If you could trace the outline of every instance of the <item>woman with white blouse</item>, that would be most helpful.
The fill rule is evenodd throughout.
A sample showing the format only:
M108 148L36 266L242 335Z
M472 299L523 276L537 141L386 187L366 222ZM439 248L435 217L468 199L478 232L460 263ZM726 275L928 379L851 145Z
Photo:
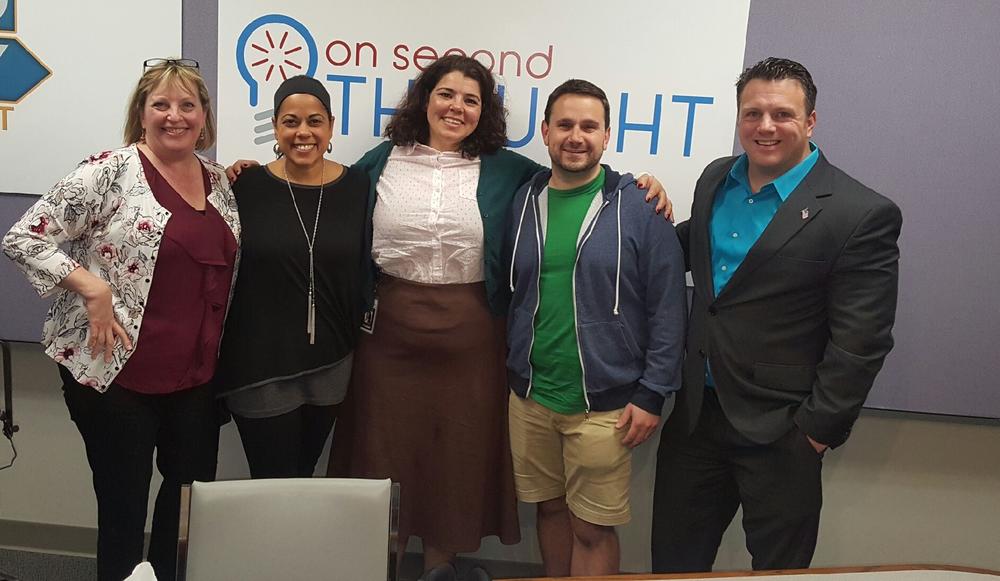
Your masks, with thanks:
M492 75L475 59L450 55L435 62L416 79L386 129L387 140L357 162L371 177L372 255L378 274L372 333L363 336L356 351L352 383L337 426L330 474L392 479L401 483L399 534L401 548L412 534L423 539L425 568L450 577L455 553L477 551L483 537L494 535L507 545L520 541L506 418L505 323L503 317L508 299L501 254L508 208L516 188L541 168L535 162L506 149L506 120Z

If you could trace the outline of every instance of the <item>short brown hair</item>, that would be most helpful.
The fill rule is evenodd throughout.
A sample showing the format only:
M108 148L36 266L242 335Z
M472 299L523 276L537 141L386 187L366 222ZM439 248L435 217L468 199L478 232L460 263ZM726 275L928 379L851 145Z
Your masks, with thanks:
M200 137L196 144L196 149L204 150L214 146L216 139L216 124L207 87L197 68L179 65L174 62L169 61L165 64L148 68L140 78L131 95L127 109L123 133L124 143L130 145L141 141L143 136L142 117L143 109L149 94L162 84L180 87L198 96L206 115L203 139Z
M737 104L739 105L743 90L751 80L778 81L788 79L798 82L802 88L805 96L805 112L808 117L816 108L817 88L809 72L802 64L789 59L773 57L769 57L744 70L736 83L737 95Z
M589 81L578 79L569 79L556 88L549 96L544 111L544 122L549 123L550 121L551 111L556 101L563 95L572 94L585 96L594 98L600 101L602 105L604 113L604 120L606 129L610 127L610 104L604 91L599 87Z

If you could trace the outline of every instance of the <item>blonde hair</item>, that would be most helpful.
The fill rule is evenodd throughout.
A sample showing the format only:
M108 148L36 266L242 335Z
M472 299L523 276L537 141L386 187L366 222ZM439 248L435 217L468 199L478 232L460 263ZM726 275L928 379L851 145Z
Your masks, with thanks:
M142 115L149 94L161 85L179 87L198 96L206 116L203 136L196 143L196 150L204 150L214 146L216 139L216 124L207 87L197 68L179 65L172 62L148 68L139 80L131 95L126 113L123 135L125 145L137 143L143 139Z

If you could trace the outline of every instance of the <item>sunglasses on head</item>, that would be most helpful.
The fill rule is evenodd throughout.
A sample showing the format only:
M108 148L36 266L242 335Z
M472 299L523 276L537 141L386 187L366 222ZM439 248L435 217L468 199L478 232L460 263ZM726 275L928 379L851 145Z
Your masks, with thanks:
M198 60L182 58L178 59L158 58L144 60L143 67L144 72L150 68L173 65L174 66L184 67L198 69L199 65Z

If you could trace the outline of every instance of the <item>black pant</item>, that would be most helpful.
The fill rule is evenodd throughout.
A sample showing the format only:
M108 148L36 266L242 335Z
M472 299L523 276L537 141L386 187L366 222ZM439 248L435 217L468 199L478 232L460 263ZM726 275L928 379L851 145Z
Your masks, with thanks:
M179 516L179 498L181 485L195 480L210 481L215 477L219 436L219 428L213 391L205 385L165 395L150 395L133 392L114 384L103 394L74 380L66 369L59 365L67 407L84 440L98 506L98 580L103 581L122 581L143 558L143 545L154 448L156 452L156 465L163 479L156 498L148 556L158 579L173 580L176 575L176 552Z
M822 459L797 427L778 440L766 445L754 444L738 433L723 413L714 390L706 389L700 418L692 434L687 437L665 430L659 447L654 497L651 549L654 573L711 571L723 535L741 503L747 544L754 570L771 569L806 568L810 564L816 544L822 498L821 485Z
M312 477L319 457L334 424L339 405L325 406L303 405L292 411L278 416L263 418L248 418L233 414L244 448L252 478Z

